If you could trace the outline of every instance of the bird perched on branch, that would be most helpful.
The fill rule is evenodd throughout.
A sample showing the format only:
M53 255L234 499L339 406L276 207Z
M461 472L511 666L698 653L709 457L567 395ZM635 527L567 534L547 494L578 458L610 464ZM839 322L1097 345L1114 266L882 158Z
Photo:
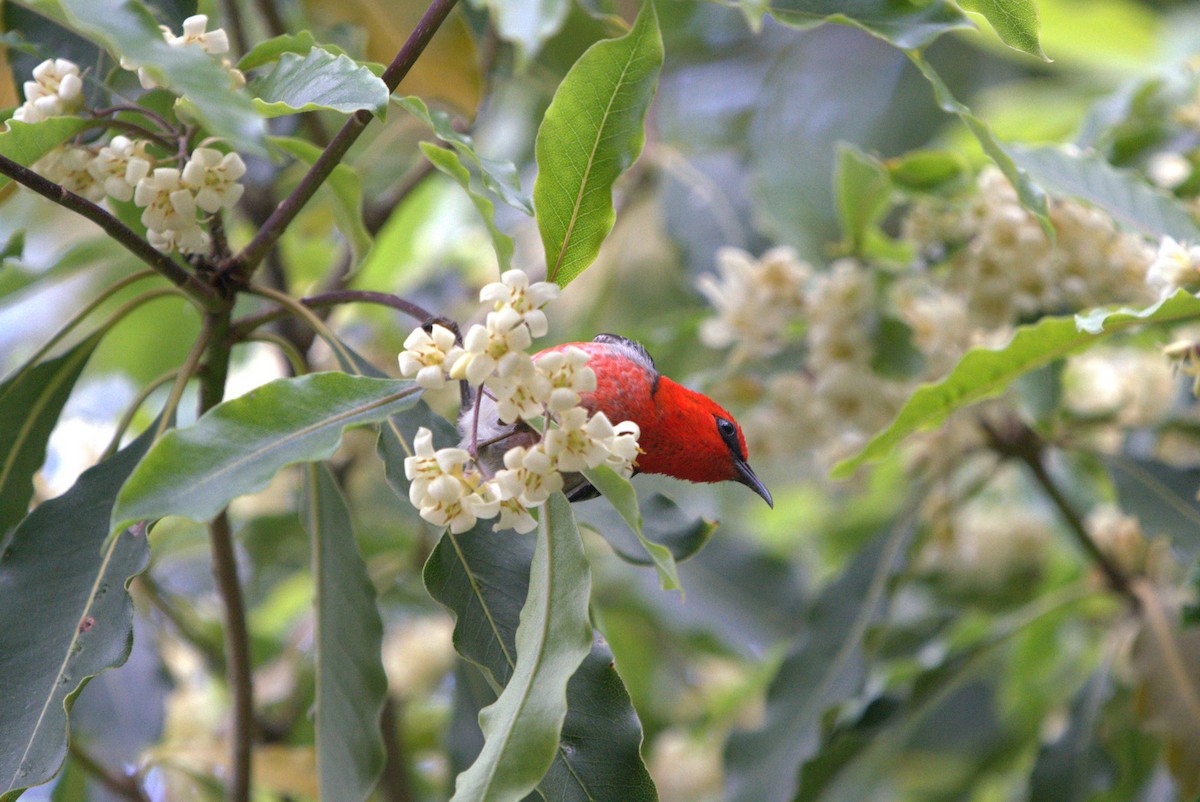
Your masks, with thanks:
M659 373L650 355L641 344L615 334L601 334L588 343L567 343L544 350L534 356L535 362L549 354L577 347L588 354L587 366L596 374L596 389L580 394L581 403L590 413L603 412L610 421L633 421L640 429L639 445L641 452L635 463L635 473L662 474L689 481L706 483L732 481L746 485L773 507L773 497L748 464L745 438L739 425L727 411L706 396L682 386ZM500 421L496 403L486 391L475 393L481 405L477 413L473 405L463 410L458 421L464 448L474 439L479 459L493 471L502 467L505 452L515 446L531 447L541 436L522 420L510 425ZM580 474L567 476L564 490L572 501L595 497L597 493Z

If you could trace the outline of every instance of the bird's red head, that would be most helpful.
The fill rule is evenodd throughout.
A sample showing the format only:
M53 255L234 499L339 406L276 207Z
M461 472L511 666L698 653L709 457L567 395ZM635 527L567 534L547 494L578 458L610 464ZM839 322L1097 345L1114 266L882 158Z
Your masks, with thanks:
M639 445L643 452L636 462L637 471L644 473L663 474L694 482L735 481L746 485L773 506L771 495L749 466L745 437L733 416L712 400L659 374L647 352L637 343L615 335L600 335L592 343L568 343L549 350L578 347L590 354L589 365L597 376L597 390L584 396L582 403L594 411L603 411L613 423L631 419L641 430Z

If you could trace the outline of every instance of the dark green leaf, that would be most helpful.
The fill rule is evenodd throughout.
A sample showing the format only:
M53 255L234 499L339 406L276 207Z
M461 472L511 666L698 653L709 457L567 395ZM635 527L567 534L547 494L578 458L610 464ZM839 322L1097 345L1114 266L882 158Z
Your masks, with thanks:
M1053 193L1080 198L1103 209L1120 222L1155 238L1170 236L1181 241L1195 241L1200 239L1200 230L1186 207L1172 196L1151 186L1144 178L1130 171L1117 168L1095 153L1071 152L1061 147L1050 146L1033 148L1011 146L1007 148L1015 162L1043 187Z
M891 181L887 170L881 162L851 145L843 143L838 150L834 179L835 183L838 214L847 248L851 253L861 254L867 237L888 207L891 193Z
M951 372L939 382L922 385L916 390L886 429L874 436L858 454L837 464L830 474L836 478L845 478L866 462L880 459L911 433L937 426L955 411L976 402L999 394L1015 379L1031 371L1090 346L1117 332L1148 323L1170 323L1200 318L1200 300L1183 290L1174 296L1143 310L1128 309L1102 310L1079 316L1046 317L1033 324L1018 327L1009 343L1000 349L975 348L967 352Z
M0 686L0 720L4 720L4 748L0 750L0 800L14 800L23 788L50 780L67 754L67 712L83 683L95 674L125 662L131 646L133 604L125 589L130 578L145 569L150 552L144 530L138 527L107 541L109 515L118 491L151 443L149 432L106 461L86 471L66 494L41 504L16 530L0 554Z
M281 53L275 66L269 73L250 82L249 88L255 99L255 107L269 118L308 111L330 110L347 114L366 109L381 118L385 115L389 94L386 84L370 70L343 54L336 55L318 47L312 47L304 57L292 52Z
M376 604L375 590L357 548L348 508L335 480L324 465L309 465L305 523L312 539L312 570L315 588L316 626L315 636L316 686L315 712L317 768L321 799L365 800L374 787L385 762L379 724L388 684L381 660L382 624Z
M1139 459L1123 455L1105 455L1103 460L1113 480L1122 511L1137 516L1144 531L1150 536L1165 535L1169 536L1183 563L1188 565L1200 555L1200 506L1195 495L1200 488L1200 469L1175 467L1160 461Z
M630 481L604 465L583 472L588 481L603 495L633 532L655 566L661 586L664 590L682 589L679 583L677 566L671 551L666 545L649 540L643 530L643 516L639 507L637 495Z
M516 660L509 680L495 703L480 712L480 724L485 737L483 748L473 765L457 777L454 799L460 802L517 802L535 788L549 769L559 749L559 737L567 711L567 685L592 646L592 631L588 614L591 583L589 567L570 505L561 493L555 493L541 510L537 539L529 576L528 594L516 633Z
M510 266L513 250L512 239L497 228L495 221L495 208L491 199L474 186L470 172L453 152L427 142L420 142L420 148L426 157L434 167L452 178L465 189L484 222L492 239L501 272L506 271Z
M320 190L329 192L334 202L332 206L336 223L358 256L365 255L371 247L372 239L363 222L361 181L354 169L345 164L337 164ZM268 137L269 144L311 166L319 157L322 149L305 140L293 137Z
M937 103L944 111L957 115L979 142L984 152L997 166L1013 186L1023 207L1036 218L1048 237L1054 238L1054 231L1049 219L1047 201L1044 193L1014 161L1005 148L996 138L989 126L966 106L955 99L949 89L938 74L919 52L909 51L908 55L932 86Z
M796 793L801 766L816 754L821 742L823 722L827 713L858 694L866 677L865 636L884 613L888 582L897 569L913 528L907 514L891 531L876 538L817 599L808 615L808 624L800 642L788 653L768 691L766 723L757 731L735 733L727 743L726 799L732 802L789 802Z
M1039 21L1036 0L964 0L960 3L965 10L979 12L986 18L1002 41L1008 46L1049 62L1042 49L1039 40Z
M238 61L238 69L247 71L278 61L283 54L288 53L304 56L317 47L334 55L347 55L344 50L332 44L318 43L310 31L304 30L294 34L285 34L273 37L257 44Z
M440 110L430 110L420 98L410 96L398 99L399 105L426 123L441 140L450 144L464 166L473 167L485 187L497 198L529 215L533 214L532 202L521 189L519 175L513 162L478 156L472 137L455 130L449 114Z
M535 149L538 171L533 194L537 221L545 251L548 279L564 286L591 265L616 218L612 200L612 185L640 154L644 143L644 119L656 87L664 52L654 2L646 0L632 29L622 38L600 41L589 48L571 68L557 90L537 134Z
M689 515L667 496L656 493L638 500L643 519L643 532L646 539L667 548L676 562L682 562L697 553L709 540L717 528L717 523L701 517ZM638 565L654 565L634 532L611 503L605 499L584 504L577 509L582 525L591 528L605 538L622 559Z
M97 332L61 356L35 365L27 365L20 368L0 386L0 469L0 542L8 531L25 516L33 491L33 476L43 463L47 443L62 410L80 374L103 334Z
M65 19L71 27L105 47L114 58L124 57L143 68L161 85L182 95L209 133L225 138L240 151L263 155L263 120L255 111L247 93L233 88L231 76L215 59L197 47L171 47L164 39L155 20L143 5L125 0L35 0L30 5L56 19Z
M490 696L473 687L469 702L475 710L493 701L513 671L516 632L522 600L526 594L534 544L532 537L514 536L511 531L495 532L484 522L461 536L444 533L426 564L424 578L431 595L455 616L454 644L460 655L479 668L490 689ZM568 687L568 713L562 729L562 745L542 785L553 785L565 802L637 802L655 799L654 787L640 757L641 725L612 663L611 651L598 639ZM473 761L482 740L476 723L474 731L460 720L458 761ZM567 776L572 782L559 784Z
M11 119L6 122L7 129L0 130L0 154L25 166L29 166L58 146L88 127L88 121L78 117L55 117L36 123L30 124ZM0 187L4 187L11 179L7 176L0 175Z
M768 0L769 12L782 23L805 29L826 22L851 25L883 39L902 49L921 49L943 34L953 30L973 28L972 24L954 4L943 0L932 0L922 3L898 3L887 0Z
M351 426L378 422L415 402L418 390L413 383L351 376L333 371L271 382L247 394L214 407L192 426L168 432L158 441L121 492L113 517L114 531L137 521L176 515L208 522L235 497L262 490L279 470L290 464L327 459L337 449L343 430Z

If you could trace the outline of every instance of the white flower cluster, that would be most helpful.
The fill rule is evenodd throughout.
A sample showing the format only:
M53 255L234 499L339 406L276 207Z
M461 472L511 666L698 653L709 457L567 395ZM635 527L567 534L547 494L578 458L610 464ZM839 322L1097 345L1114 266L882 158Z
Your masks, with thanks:
M410 481L410 500L425 520L458 534L472 527L478 519L500 518L494 528L529 532L536 524L531 512L564 486L563 474L606 465L628 476L637 456L640 430L628 420L613 425L602 411L591 414L581 405L581 394L596 390L596 377L585 351L573 347L532 356L526 352L534 337L545 335L548 326L542 307L559 295L559 286L546 282L531 283L521 270L511 270L481 290L480 301L493 304L483 324L472 325L460 347L449 330L437 324L412 331L398 359L401 373L429 390L443 386L448 379L466 381L495 402L497 416L504 425L541 418L547 426L541 439L530 446L513 446L504 453L503 468L488 476L487 468L465 448L433 449L431 432L421 428L414 441L414 455L405 460L406 475Z
M221 27L208 32L208 17L202 13L184 19L181 35L175 35L167 26L160 26L164 38L168 45L176 48L196 46L206 53L216 56L229 52L229 42L227 33ZM146 89L153 89L159 86L144 67L126 58L122 58L120 64L123 69L136 70L142 87ZM246 82L244 74L236 68L228 58L222 58L220 62L230 75L231 83L236 87L244 86Z
M209 236L200 225L204 222L201 213L213 213L236 204L245 189L238 181L247 170L240 156L205 147L196 148L182 169L154 166L155 158L147 153L148 142L118 135L105 145L65 146L56 148L33 165L37 172L96 203L107 196L122 201L130 200L143 209L141 220L146 227L149 243L162 252L203 253L209 248Z
M13 119L28 123L36 123L52 117L68 114L79 109L83 104L82 83L79 67L68 59L47 59L33 69L33 80L24 82L25 102L14 111Z
M757 260L743 250L726 247L717 252L718 277L704 275L698 282L698 287L717 311L716 317L706 320L700 328L701 341L713 348L735 347L733 359L737 362L748 356L769 356L782 349L789 324L794 322L803 308L805 288L812 274L811 266L800 260L793 249L785 247L773 248Z
M1168 236L1163 239L1155 256L1146 272L1146 284L1161 297L1167 297L1182 287L1194 291L1200 287L1200 247L1179 242Z

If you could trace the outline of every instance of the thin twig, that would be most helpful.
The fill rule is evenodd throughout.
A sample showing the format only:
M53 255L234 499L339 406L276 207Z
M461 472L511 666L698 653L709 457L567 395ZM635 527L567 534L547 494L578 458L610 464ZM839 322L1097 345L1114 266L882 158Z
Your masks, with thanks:
M379 789L383 798L389 802L413 802L416 798L410 781L403 735L397 722L403 708L390 694L386 699L382 710L381 729L385 750L385 763L379 782Z
M222 9L224 13L226 23L231 30L238 55L245 55L249 50L248 40L244 29L239 6L239 0L222 0Z
M206 316L201 332L187 356L176 377L164 406L155 434L155 440L161 437L170 426L188 381L196 374L201 360L211 341L214 333L210 318Z
M364 226L372 235L376 235L390 217L393 211L428 178L437 172L432 162L422 157L418 162L401 176L395 186L387 191L382 197L364 208Z
M115 118L97 118L92 122L92 127L122 130L153 141L169 151L175 147L175 143L143 126L133 122Z
M105 108L93 110L92 114L96 117L104 117L123 112L127 112L137 114L156 123L165 136L173 138L178 136L179 130L164 117L145 107L134 104L117 104Z
M118 796L137 802L150 802L148 797L141 788L136 777L122 775L105 767L79 744L77 738L70 738L68 742L68 748L72 760L107 789Z
M299 303L310 309L317 309L349 303L367 303L387 306L402 312L420 323L435 322L445 326L457 335L459 330L457 323L447 318L435 315L412 302L391 294L364 290L341 290L299 299ZM241 318L233 323L232 330L235 340L243 339L251 332L265 324L284 317L289 311L285 306L281 306Z
M1048 498L1052 501L1074 538L1088 556L1101 570L1111 588L1125 597L1136 606L1138 600L1132 589L1130 579L1118 565L1099 547L1088 533L1082 517L1047 471L1043 460L1044 444L1036 432L1013 418L1000 427L982 419L980 423L989 437L992 447L1001 455L1016 459L1025 465Z
M205 311L215 311L228 307L228 301L220 296L214 288L183 269L168 256L158 251L118 219L96 204L68 190L5 156L0 155L0 173L56 203L94 222L135 256L186 292Z
M172 369L162 374L143 388L128 406L118 422L113 435L108 445L102 454L101 461L110 457L119 449L121 440L131 424L137 412L153 392L169 382L173 381L178 375L179 369Z
M277 206L252 240L232 261L235 268L247 274L251 273L262 260L268 250L274 246L287 227L343 158L349 149L374 117L369 111L361 110L352 115L321 153L308 172L289 196ZM392 92L407 74L454 6L457 0L433 0L396 57L380 77Z

